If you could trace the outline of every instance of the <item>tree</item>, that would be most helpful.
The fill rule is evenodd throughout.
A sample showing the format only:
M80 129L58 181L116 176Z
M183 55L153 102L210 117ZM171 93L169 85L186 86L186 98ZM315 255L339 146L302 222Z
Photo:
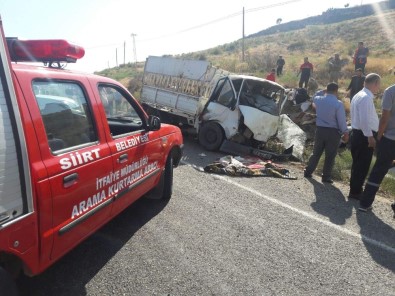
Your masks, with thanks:
M343 6L346 8L350 7L349 6L349 3L348 3Z
M277 25L281 24L282 20L282 18L278 18L276 21L276 23Z

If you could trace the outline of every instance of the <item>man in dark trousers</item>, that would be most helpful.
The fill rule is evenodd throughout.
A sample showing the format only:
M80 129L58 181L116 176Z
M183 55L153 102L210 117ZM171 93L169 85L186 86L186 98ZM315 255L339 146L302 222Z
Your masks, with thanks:
M353 61L355 65L355 70L360 68L361 70L362 68L362 72L365 73L365 66L367 62L367 57L369 54L369 49L366 47L364 47L364 43L362 42L358 42L358 47L355 51L353 59Z
M283 66L285 65L285 61L282 56L279 56L279 57L276 63L277 67L277 76L281 76L282 74Z
M382 100L382 114L379 122L379 126L377 136L377 157L365 187L365 189L360 199L360 205L359 210L365 212L371 209L377 192L381 183L388 171L392 167L395 156L395 85L392 85L385 90Z
M346 89L348 92L348 97L350 98L350 102L351 101L355 94L362 90L364 86L365 77L362 72L362 69L358 68L355 72L355 75L352 76L350 83L347 89Z
M325 151L325 159L322 177L322 182L333 183L331 176L341 137L343 137L344 142L348 142L348 131L346 121L346 115L343 103L337 98L338 92L338 85L335 83L328 83L325 93L322 91L317 93L313 100L313 106L315 107L317 116L316 121L317 128L315 135L313 153L310 158L307 167L305 168L304 175L307 178L311 178L313 173L317 166L322 153Z
M360 199L362 193L363 187L371 162L376 142L375 137L378 131L379 121L374 104L374 95L379 91L380 87L381 77L377 74L371 73L366 76L364 84L364 88L354 96L351 102L351 121L352 129L351 144L352 164L350 182L350 187L349 198Z
M304 84L306 89L307 89L308 84L311 74L312 76L313 70L313 64L312 64L308 61L308 57L304 57L304 62L300 67L297 77L300 73L301 75L299 82L299 88L303 87L303 83Z

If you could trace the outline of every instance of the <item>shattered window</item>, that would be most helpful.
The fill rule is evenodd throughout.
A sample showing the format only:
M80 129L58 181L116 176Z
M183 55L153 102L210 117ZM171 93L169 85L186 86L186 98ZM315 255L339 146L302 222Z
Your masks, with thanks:
M261 81L250 80L246 80L243 85L240 97L240 105L244 105L252 107L271 114L276 116L279 115L278 107L275 100L281 95L281 89L276 89L270 84L265 83Z

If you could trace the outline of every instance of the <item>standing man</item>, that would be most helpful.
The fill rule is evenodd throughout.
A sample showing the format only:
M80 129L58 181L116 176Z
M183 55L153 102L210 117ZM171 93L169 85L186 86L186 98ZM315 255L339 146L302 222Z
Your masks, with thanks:
M366 47L364 47L364 43L362 42L358 42L358 47L355 51L353 59L353 61L355 65L355 70L359 69L358 68L362 69L362 72L365 73L365 66L367 62L367 57L369 54L369 49Z
M314 149L304 173L304 177L311 178L313 173L316 168L322 154L325 150L325 159L322 177L322 182L333 183L331 176L334 163L341 137L342 136L344 141L347 142L349 136L346 121L346 113L342 102L338 100L338 85L335 83L328 83L325 94L323 91L317 93L313 100L313 106L315 107L317 116L316 121L317 128L316 130L314 142Z
M365 189L361 197L359 210L365 212L371 209L377 192L381 183L388 171L392 166L395 155L395 85L392 85L385 90L382 101L382 115L380 119L377 137L377 158L366 184Z
M307 89L308 84L311 74L312 76L313 70L313 64L312 64L308 61L308 57L305 57L304 59L304 63L301 65L298 73L297 76L301 75L299 82L299 88L303 87L303 83L304 84L306 89Z
M283 66L285 65L285 61L281 55L280 55L276 63L277 67L277 76L281 76L282 74Z
M363 185L369 169L376 143L375 137L378 130L379 122L374 103L374 95L379 91L380 87L381 78L378 74L372 73L367 75L364 84L364 88L353 97L351 104L351 119L352 131L351 144L352 164L350 182L350 187L349 198L360 199L362 193Z
M364 85L365 77L362 72L362 70L363 69L359 68L357 70L356 68L355 74L356 75L352 76L350 83L347 89L349 98L350 98L350 102L356 93L363 89Z
M342 65L342 62L338 53L337 53L333 56L335 57L331 57L328 59L329 71L329 76L330 82L333 82L338 83L338 80L339 78Z

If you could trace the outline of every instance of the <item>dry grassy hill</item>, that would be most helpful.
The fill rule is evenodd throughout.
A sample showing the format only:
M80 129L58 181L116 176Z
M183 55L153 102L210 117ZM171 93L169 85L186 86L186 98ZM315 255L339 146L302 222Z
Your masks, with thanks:
M273 67L279 54L283 55L286 61L284 71L285 75L279 78L279 82L285 86L294 87L298 84L296 74L304 56L308 56L310 61L315 65L315 71L314 76L322 87L327 84L328 76L327 59L336 52L348 63L342 70L343 76L340 82L341 86L346 87L353 72L352 55L359 41L364 41L371 51L366 68L366 72L376 72L383 77L383 89L395 82L393 73L395 69L395 29L395 11L383 14L356 19L334 24L309 26L301 30L279 33L267 36L245 39L245 61L241 61L241 40L204 51L180 55L185 58L202 59L210 60L215 66L234 72L247 73L262 77L266 76L267 72Z
M298 80L296 74L304 56L308 56L310 61L314 64L315 68L314 78L316 78L320 86L324 87L328 81L327 59L335 53L339 53L347 64L342 71L343 76L339 82L342 90L347 87L354 68L351 57L356 47L358 41L363 40L370 50L370 54L366 68L366 72L375 72L383 76L383 90L388 86L395 83L395 78L393 74L395 67L395 11L383 14L355 19L328 25L312 25L300 30L278 33L266 36L245 38L245 60L242 62L242 40L218 46L207 50L179 55L183 58L200 59L208 60L214 65L229 71L237 73L246 73L260 77L265 77L269 70L274 67L279 54L283 55L286 61L283 76L278 79L279 83L287 87L296 87ZM121 67L103 70L99 74L117 79L130 89L135 96L139 98L139 86L141 86L141 75L145 64L139 63L137 68L133 65L125 65Z

